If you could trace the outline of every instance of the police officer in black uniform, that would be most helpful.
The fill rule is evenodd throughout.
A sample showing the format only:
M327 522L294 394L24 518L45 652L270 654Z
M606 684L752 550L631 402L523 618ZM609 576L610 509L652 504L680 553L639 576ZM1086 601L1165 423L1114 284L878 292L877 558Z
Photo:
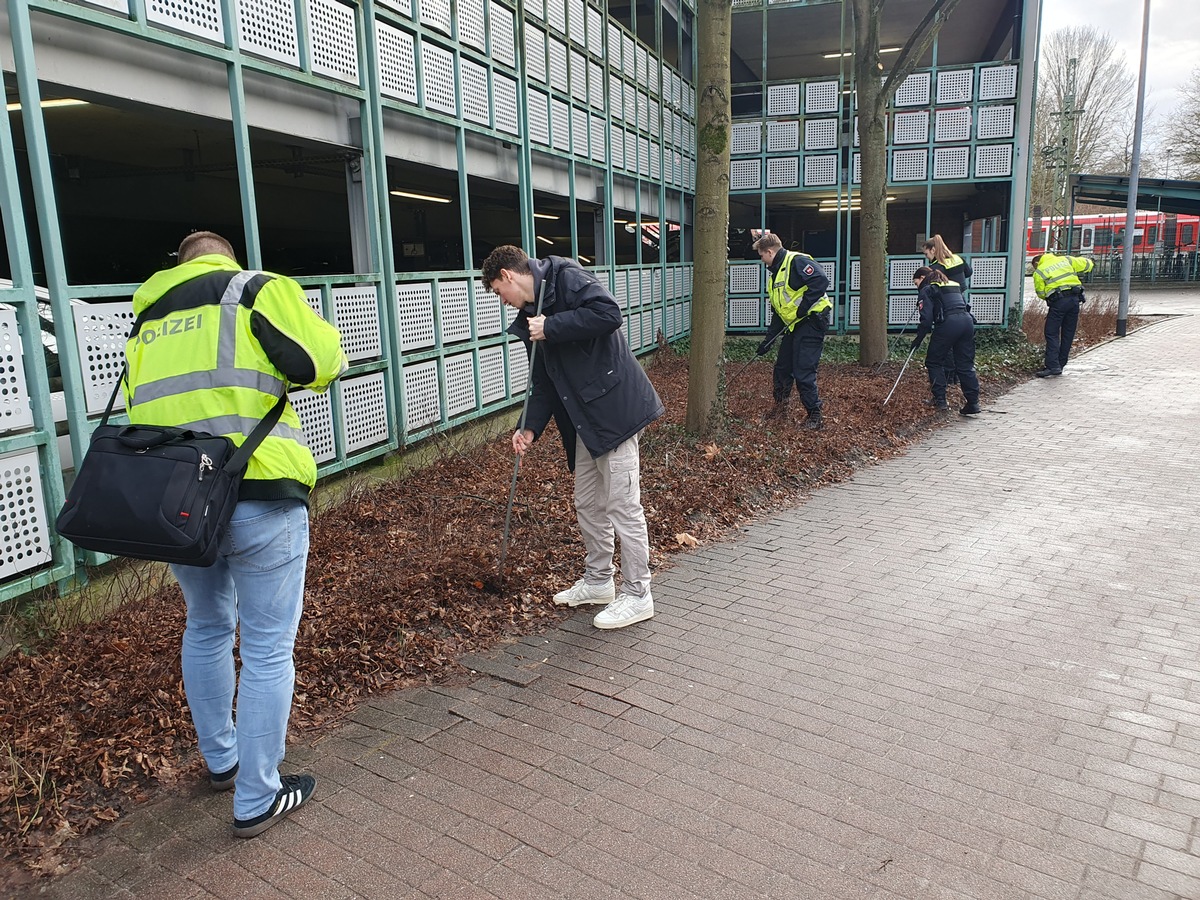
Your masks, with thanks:
M918 289L919 324L911 347L915 352L928 333L933 332L925 361L931 389L933 406L940 410L948 409L946 393L947 387L945 368L952 360L966 404L959 412L968 416L979 414L979 383L975 368L974 318L958 284L951 282L944 272L923 266L914 271L913 282Z

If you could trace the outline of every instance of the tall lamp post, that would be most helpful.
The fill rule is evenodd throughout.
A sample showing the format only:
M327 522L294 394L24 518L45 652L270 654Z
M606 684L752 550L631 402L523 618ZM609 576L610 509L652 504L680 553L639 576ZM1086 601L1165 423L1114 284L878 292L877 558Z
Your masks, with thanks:
M1122 337L1126 336L1129 304L1129 293L1136 214L1145 88L1150 10L1150 0L1145 0L1144 8L1139 76L1127 203L1125 230L1122 258L1121 280L1116 328L1116 336Z

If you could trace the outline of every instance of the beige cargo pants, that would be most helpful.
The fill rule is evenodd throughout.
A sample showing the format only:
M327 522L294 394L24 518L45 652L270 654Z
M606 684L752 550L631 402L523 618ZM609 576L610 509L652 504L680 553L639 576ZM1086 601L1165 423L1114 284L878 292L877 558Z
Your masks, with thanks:
M593 458L581 439L577 437L574 499L579 527L586 550L585 579L590 584L604 583L613 577L614 537L620 540L622 581L621 592L641 598L650 592L649 546L646 520L640 497L640 432L599 458Z

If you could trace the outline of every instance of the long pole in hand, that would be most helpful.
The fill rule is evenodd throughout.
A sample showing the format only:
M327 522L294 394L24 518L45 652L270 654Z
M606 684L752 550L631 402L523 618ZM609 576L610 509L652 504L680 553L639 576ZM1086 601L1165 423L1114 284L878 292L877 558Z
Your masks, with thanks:
M911 349L897 378L895 383L886 398L883 405L887 405L890 399L897 387L912 357L916 351L917 347L915 344Z

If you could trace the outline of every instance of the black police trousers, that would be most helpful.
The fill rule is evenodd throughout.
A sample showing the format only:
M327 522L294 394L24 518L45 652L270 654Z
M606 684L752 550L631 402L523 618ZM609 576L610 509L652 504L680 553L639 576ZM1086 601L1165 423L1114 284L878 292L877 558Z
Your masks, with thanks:
M790 397L793 380L806 410L810 413L819 411L823 405L818 395L816 375L826 333L829 327L828 312L809 316L796 325L794 329L784 332L773 371L773 397L776 403L782 403Z
M968 403L977 403L979 396L979 384L974 365L975 353L974 330L974 319L967 310L950 312L942 322L934 326L925 361L934 402L940 404L945 403L947 387L946 368L951 365L957 373L959 385L964 397Z
M1053 371L1063 369L1067 363L1078 323L1080 305L1085 299L1082 292L1063 292L1050 299L1045 322L1044 334L1046 342L1045 357L1045 368Z

